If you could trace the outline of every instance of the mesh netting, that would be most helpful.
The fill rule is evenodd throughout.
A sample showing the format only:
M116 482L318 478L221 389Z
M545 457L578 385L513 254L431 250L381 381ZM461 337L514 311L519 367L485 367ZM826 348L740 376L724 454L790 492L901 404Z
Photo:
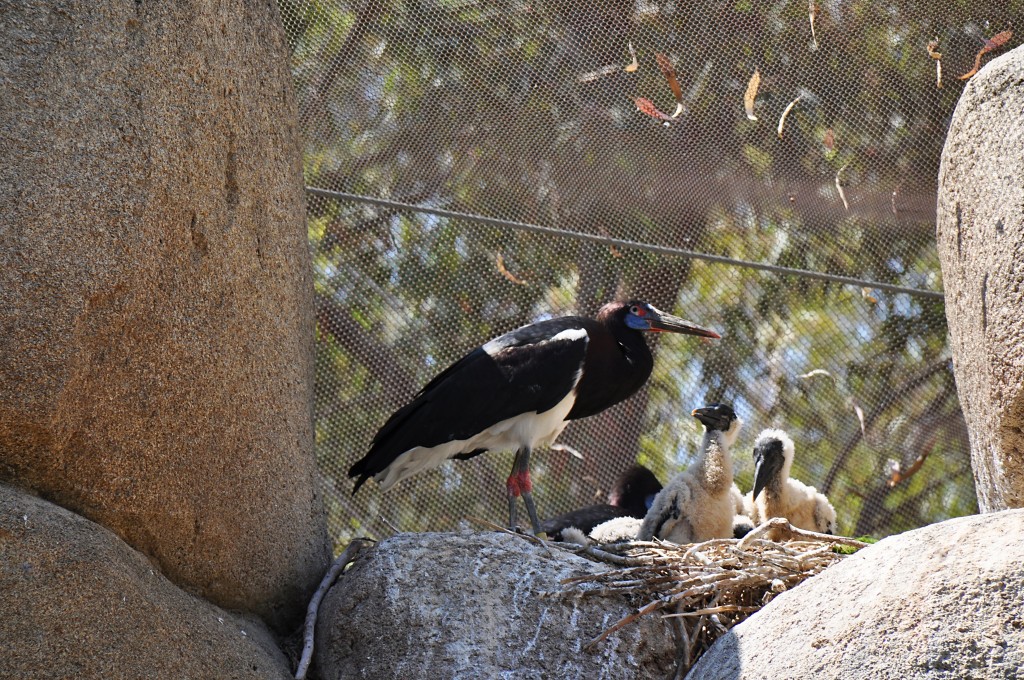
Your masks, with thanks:
M738 485L751 488L750 444L762 427L783 427L798 443L794 475L831 495L843 533L884 535L977 510L964 425L953 381L934 235L936 183L940 153L951 113L979 54L982 64L1017 42L1004 32L1022 11L1021 2L807 1L685 3L281 0L299 102L317 299L317 449L334 537L451 528L466 516L505 522L504 484L513 453L494 452L422 474L383 494L372 481L353 497L346 470L365 453L377 428L437 372L489 338L540 318L570 313L591 314L608 299L638 297L723 333L714 344L682 335L655 339L656 367L648 386L629 401L566 428L557 447L533 455L536 496L543 517L603 499L617 474L638 460L665 481L694 457L701 430L690 409L714 401L730 401L747 424L736 455Z

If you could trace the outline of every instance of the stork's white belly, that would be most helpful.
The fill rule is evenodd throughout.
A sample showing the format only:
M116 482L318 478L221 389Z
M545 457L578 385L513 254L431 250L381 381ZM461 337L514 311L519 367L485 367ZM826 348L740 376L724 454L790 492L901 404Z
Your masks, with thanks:
M566 419L574 404L576 396L574 388L557 404L547 411L526 413L498 422L469 439L451 441L432 447L415 447L398 456L388 468L374 477L383 489L387 489L396 483L419 472L436 467L457 454L470 452L479 449L502 450L551 445L568 423Z

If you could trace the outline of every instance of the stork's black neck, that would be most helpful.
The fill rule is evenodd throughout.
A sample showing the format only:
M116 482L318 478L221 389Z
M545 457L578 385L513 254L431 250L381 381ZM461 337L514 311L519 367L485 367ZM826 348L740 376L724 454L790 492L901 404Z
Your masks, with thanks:
M576 388L576 402L567 419L577 419L595 414L635 394L650 376L653 366L653 357L642 332L627 327L619 316L597 320L588 320L585 325L589 338L582 376Z

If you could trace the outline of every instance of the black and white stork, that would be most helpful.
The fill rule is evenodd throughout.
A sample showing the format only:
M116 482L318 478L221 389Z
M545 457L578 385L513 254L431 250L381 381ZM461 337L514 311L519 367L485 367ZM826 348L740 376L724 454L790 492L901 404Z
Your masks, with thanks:
M372 475L383 489L452 458L467 459L489 450L517 449L513 469L506 482L511 529L517 529L516 498L522 495L534 533L542 532L532 495L529 461L532 448L550 445L570 421L594 415L633 395L647 380L653 368L653 358L643 332L675 332L719 339L718 333L662 311L643 301L635 301L604 304L594 319L573 315L529 324L487 342L460 359L429 382L412 401L396 411L378 431L367 454L350 468L349 477L358 477L354 492Z

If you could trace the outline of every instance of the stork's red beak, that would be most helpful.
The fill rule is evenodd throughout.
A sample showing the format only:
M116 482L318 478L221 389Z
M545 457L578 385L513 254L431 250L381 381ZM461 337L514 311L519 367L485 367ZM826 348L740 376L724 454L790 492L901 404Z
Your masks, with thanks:
M692 322L651 307L653 314L647 316L650 332L667 332L687 334L716 339L722 338L717 332L697 325Z

